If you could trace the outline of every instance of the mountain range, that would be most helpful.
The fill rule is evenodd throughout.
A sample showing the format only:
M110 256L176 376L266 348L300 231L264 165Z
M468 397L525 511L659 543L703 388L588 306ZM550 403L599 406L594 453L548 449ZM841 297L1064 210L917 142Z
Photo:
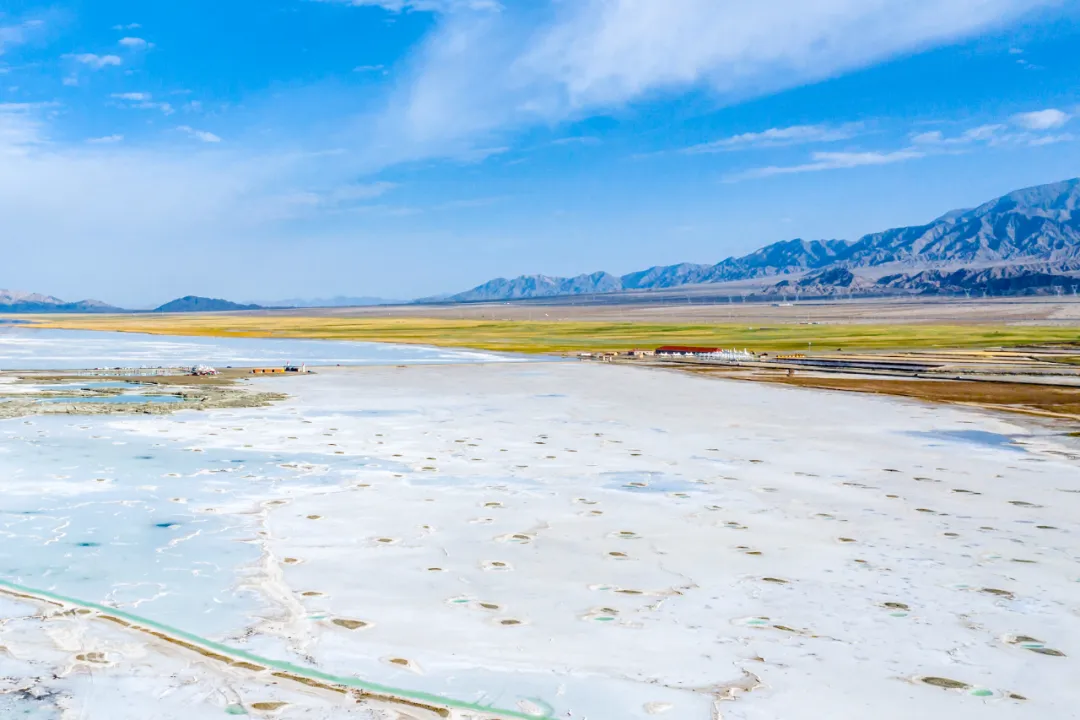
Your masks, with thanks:
M618 276L603 271L566 278L537 275L495 279L459 294L425 299L416 302L481 302L603 294L617 300L619 294L701 289L714 295L757 298L916 295L972 295L1077 294L1080 289L1080 177L1015 191L972 209L953 210L924 225L896 228L866 235L853 242L836 239L796 239L777 242L740 257L730 257L714 265L685 263L654 267ZM329 307L394 303L371 297L341 297L328 300L294 300L256 304L241 304L214 298L186 296L157 307L153 312L210 312L254 310L270 307ZM97 300L69 302L48 295L0 290L0 313L101 313L126 312Z
M41 294L17 291L0 290L0 312L57 313L102 313L113 312L118 309L97 300L86 300L75 302L67 302L55 297Z
M558 296L645 291L708 285L722 294L725 284L736 294L767 296L804 294L809 296L984 293L997 295L1064 293L1080 283L1080 178L1015 191L972 209L952 211L925 225L897 228L864 236L856 241L798 239L778 242L741 257L730 257L714 265L684 263L650 268L620 276L602 272L568 278L532 275L509 279L499 278L444 299L451 302L497 301Z

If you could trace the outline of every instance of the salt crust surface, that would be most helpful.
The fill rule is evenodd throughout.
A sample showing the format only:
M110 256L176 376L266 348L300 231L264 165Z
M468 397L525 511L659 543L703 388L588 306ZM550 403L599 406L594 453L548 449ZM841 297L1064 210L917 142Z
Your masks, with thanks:
M1070 717L1080 699L1074 657L1080 654L1080 470L1064 447L1016 422L967 410L890 399L737 383L633 368L570 364L334 369L287 382L291 399L274 407L83 423L115 466L116 442L128 454L182 451L194 458L171 479L149 478L130 495L152 521L170 507L180 526L205 521L196 558L168 552L134 560L101 545L95 570L108 580L71 586L68 569L51 586L119 606L273 658L463 700L581 720L648 718L972 718ZM335 718L358 712L316 694L265 686L88 620L40 621L27 603L0 603L0 677L40 676L57 695L34 706L69 717L107 717L96 709L122 699L126 709L177 707L178 717L219 717L232 702L248 707L270 693L285 693L275 717ZM124 488L103 489L82 476L85 454L37 487L71 507ZM0 558L8 561L32 535L8 519ZM245 460L245 471L224 475L199 464L225 453ZM155 576L209 560L204 583ZM90 670L71 658L92 649L106 653L110 664ZM48 585L49 573L22 566L17 580ZM23 450L7 442L0 465L18 463ZM14 497L33 478L14 472ZM37 424L33 430L66 438L71 432ZM956 681L952 690L925 683L927 677ZM270 473L267 458L293 467Z

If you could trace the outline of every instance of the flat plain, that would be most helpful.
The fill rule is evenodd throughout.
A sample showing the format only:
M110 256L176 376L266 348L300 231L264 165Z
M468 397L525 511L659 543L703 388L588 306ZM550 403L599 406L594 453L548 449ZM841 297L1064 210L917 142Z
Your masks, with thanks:
M820 349L864 350L1014 346L1042 343L1071 343L1080 339L1080 302L1069 298L978 300L901 300L814 302L783 304L729 302L692 303L643 303L627 305L544 303L406 306L262 311L240 313L35 316L31 321L42 327L218 337L261 337L376 341L529 353L619 350L668 344L686 344L742 348L758 351L790 351Z
M264 406L93 416L70 413L2 421L4 494L0 498L0 711L52 720L79 717L198 719L222 716L381 720L650 720L760 720L767 717L861 719L1067 717L1080 699L1073 680L1079 647L1080 455L1065 419L1077 419L1075 306L1067 301L952 304L880 303L686 309L612 308L482 306L301 312L282 311L215 315L41 316L41 327L199 336L197 340L94 334L97 358L111 341L144 364L153 352L263 355L247 344L319 339L384 341L529 352L532 360L465 351L374 346L382 366L315 368L315 374L262 379L234 369L222 382L286 397ZM629 348L674 342L797 351L848 359L938 368L925 379L760 367L567 362L543 353ZM1014 376L955 381L950 374L987 372ZM152 392L177 392L172 380Z

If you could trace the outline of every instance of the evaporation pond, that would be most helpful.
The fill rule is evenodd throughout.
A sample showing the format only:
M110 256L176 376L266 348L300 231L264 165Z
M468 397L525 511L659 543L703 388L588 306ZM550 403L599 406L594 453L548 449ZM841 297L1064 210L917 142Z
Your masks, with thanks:
M44 403L81 404L85 403L98 404L111 404L178 403L183 402L183 398L175 395L157 395L123 394L122 395L100 396L87 396L53 397L40 399L36 402Z
M911 436L932 440L997 448L1018 452L1026 452L1023 448L1017 445L1015 439L1011 436L987 431L959 429L960 430L947 430L917 431L906 433Z

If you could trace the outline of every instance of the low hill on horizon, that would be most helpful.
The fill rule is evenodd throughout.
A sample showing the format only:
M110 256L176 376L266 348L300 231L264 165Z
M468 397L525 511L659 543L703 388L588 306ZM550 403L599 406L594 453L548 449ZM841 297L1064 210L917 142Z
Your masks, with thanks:
M187 313L255 310L265 309L261 305L247 305L233 302L222 299L210 298L190 295L173 300L154 309L153 312L160 313Z

